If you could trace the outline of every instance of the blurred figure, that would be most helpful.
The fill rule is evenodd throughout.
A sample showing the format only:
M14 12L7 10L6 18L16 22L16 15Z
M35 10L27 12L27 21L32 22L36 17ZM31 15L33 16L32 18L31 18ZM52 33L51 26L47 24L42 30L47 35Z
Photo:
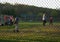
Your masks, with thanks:
M10 17L8 15L7 22L9 26L10 24Z
M1 16L0 18L0 27L1 25Z
M14 32L19 32L18 27L19 18L17 17L16 16L15 21L14 25L15 23L15 28Z
M47 25L46 24L46 16L47 15L43 14L43 19L42 17L43 22L43 26Z
M8 18L6 14L4 17L5 25L7 25L7 18Z
M10 16L10 25L13 25L13 16Z
M53 25L53 18L54 17L50 16L49 23L49 25Z

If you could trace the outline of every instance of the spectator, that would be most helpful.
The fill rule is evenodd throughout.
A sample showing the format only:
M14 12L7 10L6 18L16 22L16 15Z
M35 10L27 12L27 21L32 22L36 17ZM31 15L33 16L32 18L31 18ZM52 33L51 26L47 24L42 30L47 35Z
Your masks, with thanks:
M50 16L49 23L49 25L53 25L53 18L54 17Z
M4 17L5 25L7 25L7 16L5 15Z
M10 25L13 25L13 16L10 16Z
M43 14L43 19L42 17L43 22L43 26L47 25L46 24L46 16L47 15Z

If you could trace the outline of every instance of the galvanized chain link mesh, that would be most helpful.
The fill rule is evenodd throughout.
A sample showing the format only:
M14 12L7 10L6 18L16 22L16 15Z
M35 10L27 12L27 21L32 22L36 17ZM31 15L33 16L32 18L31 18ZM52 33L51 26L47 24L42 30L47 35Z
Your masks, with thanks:
M29 21L25 22L19 22L18 26L19 30L18 28L19 32L14 32L15 28L15 24L14 24L10 26L8 25L0 26L0 42L60 42L60 22L59 24L60 21L57 21L58 20L60 20L60 16L59 18L53 18L56 19L54 21L56 20L56 21L58 22L54 22L53 23L53 25L49 25L49 20L46 24L46 26L43 26L43 21L39 22L41 21L37 18L34 18L38 21L36 22L32 21L34 22L27 22ZM60 4L56 3L57 1L60 2L60 0L55 0L56 2L55 3L55 7L58 7L57 4L60 5ZM46 2L50 0L46 0L45 4L47 5L45 5L47 7L51 7L49 6L47 4L50 4ZM26 21L28 19L29 20L31 18L26 18ZM42 3L42 6L44 6L44 5ZM41 2L43 3L43 1ZM33 1L32 3L34 3ZM38 3L38 0L37 1ZM52 0L52 1L53 1L54 0ZM24 19L25 19L25 18L24 17ZM23 19L22 18L22 20L23 20ZM21 20L20 19L20 21L21 21Z

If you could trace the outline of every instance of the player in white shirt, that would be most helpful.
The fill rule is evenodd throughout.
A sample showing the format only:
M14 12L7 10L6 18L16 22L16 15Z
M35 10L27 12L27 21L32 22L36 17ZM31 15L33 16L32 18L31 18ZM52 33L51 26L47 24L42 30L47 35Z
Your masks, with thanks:
M42 18L43 22L43 26L47 25L46 24L46 15L44 13Z

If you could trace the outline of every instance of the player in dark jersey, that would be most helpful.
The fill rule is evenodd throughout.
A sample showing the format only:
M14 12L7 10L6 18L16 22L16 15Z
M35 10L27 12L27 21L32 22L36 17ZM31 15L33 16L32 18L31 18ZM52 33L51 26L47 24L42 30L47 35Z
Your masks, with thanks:
M50 16L49 23L49 25L53 25L53 18L54 17Z

